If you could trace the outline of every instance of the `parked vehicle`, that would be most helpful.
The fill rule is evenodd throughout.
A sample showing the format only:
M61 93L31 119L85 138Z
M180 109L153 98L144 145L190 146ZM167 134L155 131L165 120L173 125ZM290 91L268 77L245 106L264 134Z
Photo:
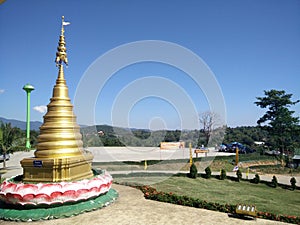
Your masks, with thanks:
M218 146L218 151L221 152L227 152L228 151L228 147L227 144L223 144L225 143L221 144L222 145Z
M268 151L265 151L266 156L267 155L276 156L280 155L280 151L276 150L272 150Z
M0 156L0 162L3 162L5 158L5 162L6 161L10 159L10 155L8 154L3 154L1 155Z
M240 149L239 150L239 154L246 154L255 152L255 150L245 146L242 144L238 142L233 142L229 144L224 144L220 145L219 150L221 152L227 152L234 153L236 152L236 148Z

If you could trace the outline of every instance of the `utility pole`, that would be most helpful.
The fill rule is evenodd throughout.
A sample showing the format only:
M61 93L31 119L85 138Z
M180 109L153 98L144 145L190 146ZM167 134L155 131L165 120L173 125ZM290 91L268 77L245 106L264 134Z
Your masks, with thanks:
M237 146L236 149L235 162L236 166L238 166L239 162L239 150Z
M190 158L190 162L189 160L190 164L190 168L191 167L193 163L192 152L192 145L193 144L189 143L189 148Z

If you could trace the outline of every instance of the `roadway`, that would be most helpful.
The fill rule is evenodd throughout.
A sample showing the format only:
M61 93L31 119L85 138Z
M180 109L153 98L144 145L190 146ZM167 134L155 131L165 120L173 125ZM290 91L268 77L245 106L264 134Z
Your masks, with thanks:
M91 151L94 156L93 163L110 162L134 161L155 160L187 159L189 159L190 155L189 149L187 148L175 150L160 150L160 148L150 147L91 147L87 150ZM7 178L18 175L23 173L20 161L24 158L34 157L34 152L33 150L29 152L17 152L11 155L10 159L7 163L7 172L2 175L2 177ZM180 164L166 167L165 165L159 164L152 166L148 166L148 170L135 169L135 167L131 167L128 171L128 165L124 165L125 170L115 171L108 171L112 174L124 173L139 172L163 172L170 173L187 172L189 171L179 171L185 163ZM223 155L234 155L234 153L227 153L214 151L214 149L210 149L208 156L210 156L210 160L203 164L201 168L198 169L198 172L203 172L206 167L213 159L213 157ZM291 176L287 175L276 175L279 183L290 184L290 180ZM263 180L271 181L274 174L261 174L260 177ZM300 175L295 176L298 186L300 181ZM227 172L227 175L235 176L235 172ZM197 155L200 157L205 157L205 153L201 153ZM250 173L248 178L252 179L255 175ZM218 174L219 172L215 170L214 174ZM243 178L245 178L247 174L243 174ZM193 150L193 157L195 157Z

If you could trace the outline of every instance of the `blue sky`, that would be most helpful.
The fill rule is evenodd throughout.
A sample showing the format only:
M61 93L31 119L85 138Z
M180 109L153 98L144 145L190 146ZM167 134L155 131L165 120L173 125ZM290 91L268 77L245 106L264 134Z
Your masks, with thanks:
M48 104L57 75L57 69L54 62L61 24L61 16L64 15L66 21L70 21L71 25L65 28L69 66L64 72L72 101L78 93L79 84L93 63L111 50L130 43L147 40L155 40L173 43L198 55L212 72L222 92L226 109L226 123L231 127L248 125L253 126L264 112L254 104L256 97L263 96L263 91L273 89L284 90L288 93L292 93L294 101L300 98L299 84L300 70L300 1L296 0L283 1L271 0L267 1L253 0L237 1L239 0L185 1L172 0L160 1L156 0L150 1L139 0L125 1L68 1L42 1L34 0L22 1L10 0L0 4L0 31L1 35L0 50L0 117L26 121L26 96L22 88L27 82L36 87L31 96L31 120L42 121L44 114L32 109L37 106L44 106ZM205 93L186 72L172 66L157 62L141 62L122 68L110 76L96 96L90 96L95 100L93 108L78 109L78 105L73 106L79 124L89 124L93 121L98 124L127 125L118 119L118 115L125 115L128 126L142 128L194 129L200 125L195 122L195 111L200 113L210 109L210 100ZM146 81L149 77L153 82L158 78L168 86L163 92L143 95L146 90L141 85L134 87L140 81ZM131 103L129 110L123 110L118 100L125 92L136 96L136 101ZM170 100L170 91L176 98L178 91L187 96L186 100L178 96L178 100ZM84 112L94 111L95 117L91 119ZM300 105L291 108L296 111L295 115L299 117ZM186 103L191 100L193 109ZM88 99L89 88L85 90ZM150 83L154 90L157 85ZM187 116L186 111L192 111Z

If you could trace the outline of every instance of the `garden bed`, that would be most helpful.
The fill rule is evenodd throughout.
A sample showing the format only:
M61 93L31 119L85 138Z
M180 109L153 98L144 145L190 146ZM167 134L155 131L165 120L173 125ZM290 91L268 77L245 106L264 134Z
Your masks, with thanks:
M229 213L233 213L237 204L248 204L255 205L258 211L257 216L261 218L299 224L300 222L300 203L299 205L300 193L298 186L298 190L292 191L286 187L289 185L281 185L277 188L268 187L268 182L263 182L259 184L254 184L244 180L240 182L236 182L234 177L226 177L230 179L220 180L215 178L207 179L203 178L191 179L187 178L184 174L180 174L166 179L162 182L148 186L142 186L141 184L133 183L131 178L128 184L129 176L123 178L119 177L113 179L118 183L136 187L142 190L146 199L161 201L193 207L202 208ZM157 177L148 175L148 177L139 176L145 181L150 178L153 183Z

